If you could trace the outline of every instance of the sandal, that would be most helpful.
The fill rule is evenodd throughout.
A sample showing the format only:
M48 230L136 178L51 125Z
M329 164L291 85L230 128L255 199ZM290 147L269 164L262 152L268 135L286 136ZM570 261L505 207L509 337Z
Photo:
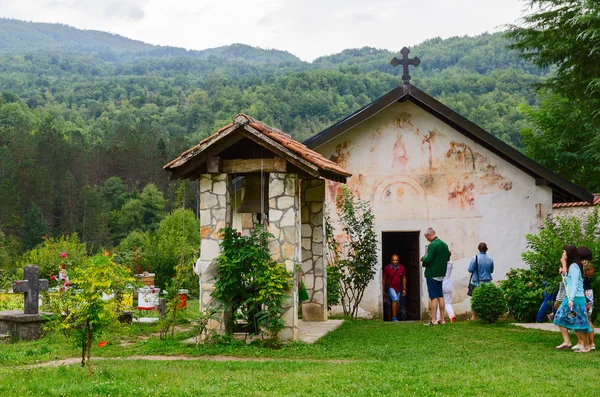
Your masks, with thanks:
M429 321L429 322L422 325L427 326L433 326L438 325L438 323L434 323L431 321Z
M566 345L562 344L558 346L557 345L555 349L558 350L564 350L571 349L571 345Z

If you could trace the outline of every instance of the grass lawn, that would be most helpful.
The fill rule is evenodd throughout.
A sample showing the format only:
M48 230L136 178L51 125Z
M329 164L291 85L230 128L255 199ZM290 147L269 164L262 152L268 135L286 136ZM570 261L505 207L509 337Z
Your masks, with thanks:
M174 339L163 341L155 336L146 337L155 330L149 325L132 325L120 335L105 336L110 344L93 350L94 374L76 364L57 367L27 367L32 364L78 356L78 351L67 344L62 336L51 335L40 341L0 346L0 392L4 395L53 396L194 396L202 395L269 396L405 395L522 396L600 396L600 351L584 354L553 350L561 339L558 333L519 328L508 324L486 325L465 322L425 328L421 323L384 323L380 321L349 321L313 345L290 343L278 350L246 345L240 342L196 347L183 345L180 341L190 336L191 332L179 332ZM160 361L130 360L125 357L136 355L181 355L205 358L191 361ZM223 361L222 356L246 358L250 361ZM206 360L208 356L220 356L220 361ZM131 342L124 346L118 344L124 339Z

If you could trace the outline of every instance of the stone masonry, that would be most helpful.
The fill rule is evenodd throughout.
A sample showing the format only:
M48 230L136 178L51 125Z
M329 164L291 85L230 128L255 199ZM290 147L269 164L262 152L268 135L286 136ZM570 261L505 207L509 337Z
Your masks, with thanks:
M297 273L294 268L298 262L299 238L299 232L297 228L299 221L298 204L299 198L297 193L298 179L296 174L278 173L271 173L269 177L269 226L268 231L274 235L274 240L270 242L269 246L272 258L279 263L283 263L288 271L292 272L294 277L291 290L284 308L283 318L285 325L280 335L281 340L298 340L297 292Z
M201 237L200 258L201 264L200 268L201 304L201 310L212 304L211 294L214 290L214 285L217 274L215 259L220 253L220 244L222 237L218 230L231 225L232 215L230 202L231 192L231 184L227 174L202 174L200 180L200 231ZM208 329L224 331L225 321L209 323Z
M323 253L324 233L324 221L323 206L325 194L325 181L321 179L303 180L301 186L301 241L302 249L301 254L303 278L309 297L309 303L318 305L310 314L315 314L314 317L307 312L303 312L303 320L308 321L326 321L328 317L327 304L327 290L325 268Z

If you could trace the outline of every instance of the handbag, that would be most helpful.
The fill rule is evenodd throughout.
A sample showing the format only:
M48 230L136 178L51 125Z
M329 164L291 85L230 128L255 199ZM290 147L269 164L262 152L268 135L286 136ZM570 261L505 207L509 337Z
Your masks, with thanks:
M467 295L471 297L474 290L477 286L472 283L473 273L471 273L471 276L469 281ZM476 266L475 267L475 271L477 274L479 280L478 269L478 255L476 255L475 258L475 262Z

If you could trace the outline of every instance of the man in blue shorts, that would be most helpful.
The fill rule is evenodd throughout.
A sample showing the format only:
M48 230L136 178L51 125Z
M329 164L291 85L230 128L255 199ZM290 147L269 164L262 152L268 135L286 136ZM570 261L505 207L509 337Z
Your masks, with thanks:
M422 263L425 268L425 275L430 303L431 317L431 321L424 325L430 325L445 324L444 315L445 309L445 305L443 297L443 280L445 276L447 268L447 264L450 258L450 253L447 244L436 236L435 232L432 228L428 228L424 234L429 243L425 254L421 259ZM438 306L440 311L439 318L437 318Z
M392 321L394 322L398 321L397 317L398 301L400 300L403 305L404 301L404 298L406 294L406 274L404 266L400 264L398 255L394 254L391 258L391 263L384 267L383 274L384 293L387 293L392 303Z

